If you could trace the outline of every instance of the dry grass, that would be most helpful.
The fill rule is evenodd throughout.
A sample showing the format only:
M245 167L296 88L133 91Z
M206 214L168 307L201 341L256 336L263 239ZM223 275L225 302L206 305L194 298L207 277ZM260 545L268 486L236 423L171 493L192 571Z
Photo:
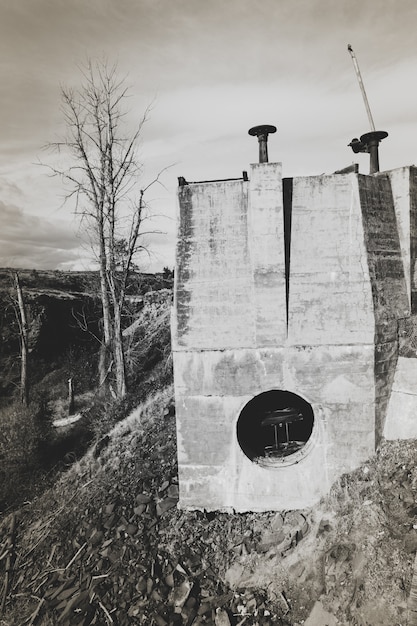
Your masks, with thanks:
M21 502L31 494L35 494L44 477L44 472L41 461L41 450L51 433L51 418L46 407L33 402L28 407L16 402L0 409L0 507L4 510L11 506L16 502Z
M52 488L19 512L18 539L17 549L19 560L16 565L25 582L15 585L6 605L6 612L3 617L4 626L18 626L28 619L39 604L33 593L32 577L38 572L40 582L43 572L51 568L51 561L58 569L69 565L77 551L77 535L85 526L94 525L102 509L109 501L120 500L127 506L129 500L133 501L143 487L143 482L155 474L155 496L160 479L164 479L175 470L173 461L174 447L170 442L170 457L166 458L165 445L159 435L164 419L164 408L172 398L172 387L159 391L118 424L108 433L105 447L97 455L97 446L92 448L64 474L60 478ZM43 608L39 624L47 626L56 623L56 617ZM10 520L6 517L0 525L0 549ZM154 469L145 471L150 461Z
M384 442L376 455L356 471L342 477L318 505L307 511L257 514L211 514L172 510L160 521L147 551L141 554L140 564L147 565L157 555L182 563L199 561L210 571L204 583L211 594L222 593L233 583L231 611L244 604L247 588L272 614L281 616L272 623L300 626L306 619L314 603L318 601L337 618L339 626L405 626L417 541L417 442ZM37 602L27 591L33 572L32 558L42 574L53 552L54 567L66 566L84 543L79 531L81 522L95 528L106 506L117 503L121 510L130 510L137 494L146 491L157 501L161 486L176 475L175 424L163 418L164 408L172 398L172 386L163 387L164 371L170 355L165 353L169 321L167 303L143 310L142 323L147 323L149 334L145 335L140 323L128 335L130 364L140 378L142 401L131 400L138 406L125 417L129 403L112 408L97 404L93 418L97 423L97 443L58 480L54 487L19 512L18 552L30 565L20 570L24 580L15 588L0 626L17 626L36 609ZM34 432L27 414L8 416L8 441L13 442L13 422L27 429L27 439L33 441ZM53 405L55 416L66 413L65 400L55 396ZM246 626L267 624L252 612L245 621ZM49 626L56 623L48 612L44 610L39 624ZM0 542L7 524L6 518L0 526ZM149 359L158 365L146 372ZM274 535L278 542L267 545Z
M183 563L198 560L210 566L211 573L206 583L215 594L215 589L227 590L228 581L235 585L235 603L244 603L247 588L274 615L282 615L274 623L301 625L317 599L336 617L340 626L398 626L405 623L417 539L412 544L417 532L417 491L416 442L392 442L383 444L377 455L356 471L341 478L333 487L329 495L312 509L298 513L216 514L209 518L203 513L171 510L166 516L151 547L152 551ZM158 391L110 430L102 449L93 448L61 477L56 486L21 513L18 549L25 555L36 546L33 555L38 565L49 558L54 545L59 546L52 557L56 566L69 563L82 542L78 535L81 520L94 526L102 510L116 499L120 506L128 510L137 494L145 490L157 498L161 484L175 474L175 455L174 424L163 419L164 408L172 398L172 386ZM8 604L9 613L24 617L36 608L36 601L18 596ZM40 623L50 626L52 618L45 613ZM264 547L273 535L279 537L277 544ZM248 617L246 625L255 624L254 618ZM11 619L6 626L22 623Z

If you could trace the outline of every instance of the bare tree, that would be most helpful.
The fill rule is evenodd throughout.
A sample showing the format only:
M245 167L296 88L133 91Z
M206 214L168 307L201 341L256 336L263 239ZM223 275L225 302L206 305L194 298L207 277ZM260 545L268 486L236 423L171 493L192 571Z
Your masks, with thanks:
M17 305L19 313L17 313L17 309L15 308L16 317L19 328L19 336L21 351L21 366L20 389L20 398L22 403L26 406L28 405L29 397L29 392L27 370L28 340L28 330L26 310L19 278L18 271L15 274L15 285L17 296Z
M48 145L71 159L61 168L51 167L53 173L59 175L68 186L67 199L75 196L77 212L88 229L92 247L96 251L99 268L101 297L103 317L103 337L99 369L100 385L104 384L110 371L114 374L117 396L121 399L126 393L125 363L122 338L122 311L125 300L128 277L136 253L142 248L142 227L146 205L144 195L150 185L140 189L139 182L142 166L137 159L137 147L143 125L148 117L148 108L133 132L127 132L124 106L128 91L125 79L118 79L117 66L111 66L106 62L89 62L82 71L83 81L78 89L62 88L62 107L67 130L67 134L62 141ZM120 240L124 241L124 255L122 265L120 261Z

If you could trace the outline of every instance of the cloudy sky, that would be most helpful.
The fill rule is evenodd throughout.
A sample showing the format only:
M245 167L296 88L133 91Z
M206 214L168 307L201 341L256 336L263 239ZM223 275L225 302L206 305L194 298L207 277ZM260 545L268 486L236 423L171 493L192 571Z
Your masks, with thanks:
M417 3L413 0L0 0L0 73L2 88L0 100L0 266L61 269L82 269L88 266L88 250L81 244L79 223L70 206L62 206L64 193L61 183L37 163L48 160L42 146L60 138L64 131L60 101L61 86L76 86L80 78L78 67L86 58L107 57L111 63L117 62L121 76L126 76L131 88L128 118L133 127L149 103L153 102L151 116L143 131L140 156L145 165L143 176L145 185L163 168L170 166L162 178L164 186L153 187L149 196L157 216L154 228L166 233L150 236L149 243L153 254L145 269L150 271L174 265L174 253L177 176L192 180L237 177L257 159L257 141L246 133L251 126L262 123L275 124L279 131L269 139L269 160L282 162L285 176L329 173L351 164L355 157L346 144L370 128L347 45L351 44L358 59L377 129L390 132L379 152L382 170L417 163ZM368 155L356 155L362 173L368 173Z

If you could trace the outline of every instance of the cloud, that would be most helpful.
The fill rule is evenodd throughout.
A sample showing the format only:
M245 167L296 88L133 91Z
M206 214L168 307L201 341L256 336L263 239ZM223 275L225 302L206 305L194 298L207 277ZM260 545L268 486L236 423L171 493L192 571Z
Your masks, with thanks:
M82 270L96 268L97 264L86 235L79 230L78 236L71 225L59 219L54 220L29 214L15 204L7 204L0 201L0 267L8 267L38 269ZM139 264L144 271L160 271L164 265L174 266L174 220L155 218L154 223L144 225L144 230L149 231L143 237L143 244L148 250L149 254L142 254L138 260Z
M0 266L24 267L38 269L57 269L64 265L68 267L68 263L76 263L79 258L79 249L80 243L67 224L60 220L53 221L26 213L16 205L0 202L0 221L1 225L0 242Z
M33 166L43 144L61 137L65 130L60 109L60 85L78 85L80 76L76 65L89 57L106 56L111 63L119 61L120 73L132 87L127 120L133 125L156 95L155 104L144 130L142 148L148 181L166 166L177 164L162 177L168 191L157 188L159 212L174 216L177 175L193 180L239 176L257 157L257 143L246 134L249 127L259 123L276 124L279 132L270 139L270 160L283 161L284 175L304 175L332 171L349 164L354 157L346 144L369 128L352 64L346 46L350 42L357 54L377 126L391 133L381 150L383 168L396 167L414 161L417 95L412 82L417 58L415 39L417 7L413 0L388 0L367 3L362 0L298 0L294 2L246 0L178 0L67 0L63 3L40 0L34 2L15 2L3 7L0 24L1 74L5 87L0 104L2 135L0 142L0 175L16 186L5 189L0 179L0 217L2 225L0 263L24 264L29 267L76 267L89 256L76 239L74 223L57 220L51 215L63 201L58 180L46 179ZM172 258L174 234L169 228L168 237L149 242L162 256ZM358 159L367 170L366 155L359 155Z

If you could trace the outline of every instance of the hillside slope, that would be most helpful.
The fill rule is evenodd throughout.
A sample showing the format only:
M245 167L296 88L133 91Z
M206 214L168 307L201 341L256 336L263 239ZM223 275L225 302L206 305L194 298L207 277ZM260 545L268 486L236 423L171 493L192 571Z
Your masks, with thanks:
M94 386L95 362L98 353L102 314L98 272L75 272L19 270L20 279L28 324L28 375L31 388L38 384L46 375L61 368L65 369L62 379L66 381L75 372L86 369L80 377L84 391ZM13 282L14 270L0 268L0 399L10 400L16 392L20 378L20 341L15 288ZM132 274L129 282L123 321L124 327L128 326L142 309L145 293L164 291L172 287L172 275L168 272L165 274ZM83 368L86 361L90 361L88 367Z
M172 387L157 392L101 440L59 480L53 489L18 511L16 536L10 541L11 515L3 520L0 529L0 566L4 576L8 541L11 545L10 582L2 625L33 624L87 625L92 624L201 625L321 625L400 626L405 624L417 538L417 442L384 443L375 458L354 473L343 477L317 507L303 512L230 514L179 511L176 506L178 497L175 422L172 412Z
M147 295L139 316L124 331L131 394L121 405L111 405L97 401L82 411L81 423L94 439L88 451L57 477L52 487L37 491L13 513L10 509L0 519L0 626L89 626L144 624L148 626L302 626L412 626L415 622L413 572L417 542L417 441L385 442L373 458L355 472L342 477L318 505L306 511L235 514L182 511L177 508L179 490L176 459L176 435L169 334L170 290L161 290ZM39 384L51 389L50 404L55 416L64 409L61 371L53 370Z

